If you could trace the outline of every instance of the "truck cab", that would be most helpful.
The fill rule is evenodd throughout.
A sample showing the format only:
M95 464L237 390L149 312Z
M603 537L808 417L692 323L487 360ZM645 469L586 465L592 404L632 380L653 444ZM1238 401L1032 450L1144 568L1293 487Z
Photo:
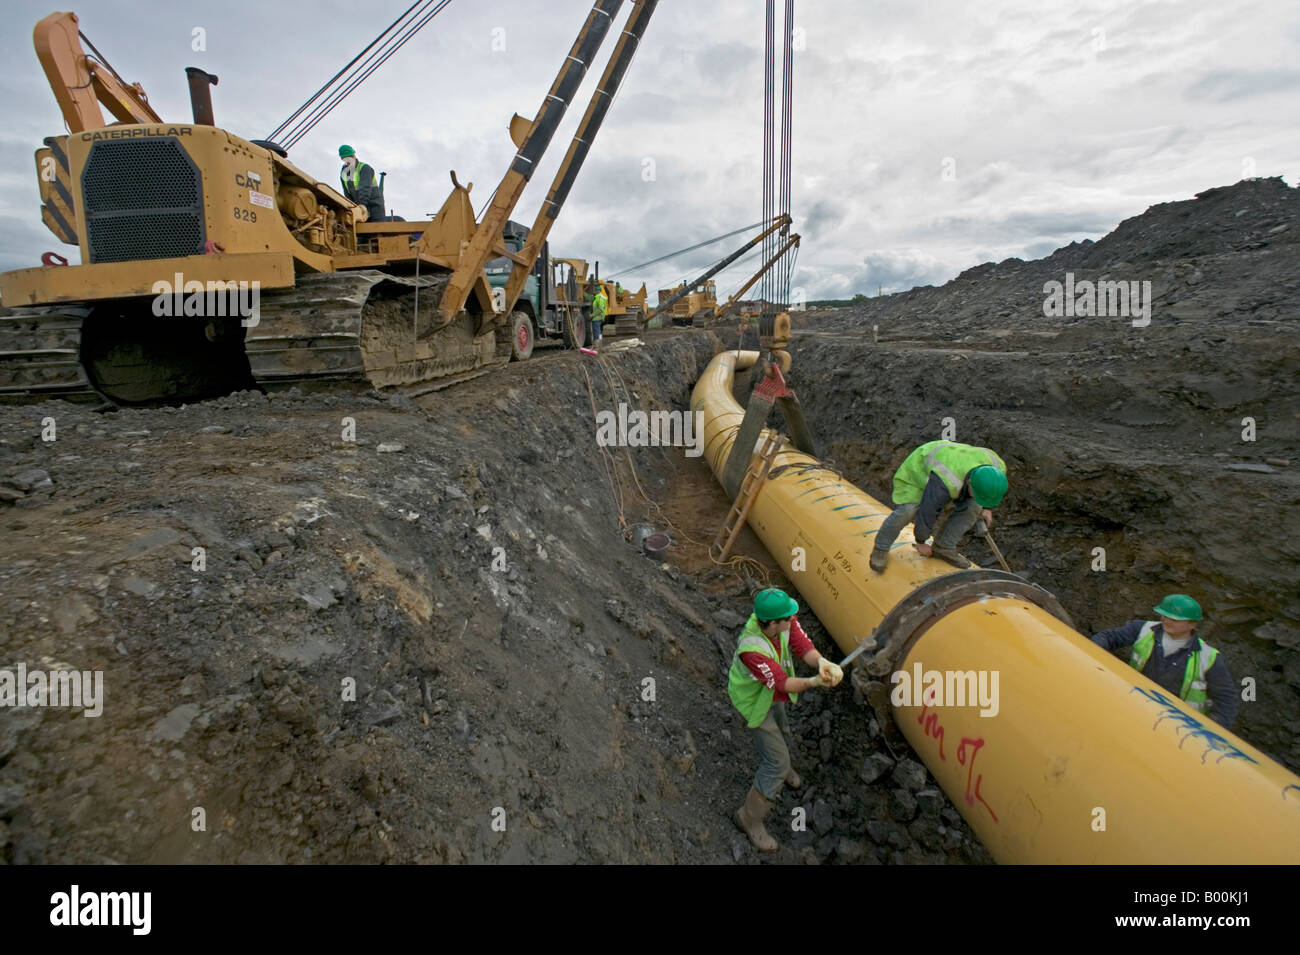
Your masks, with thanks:
M574 266L574 260L551 258L547 241L542 247L514 306L514 311L526 313L539 341L563 341L567 347L582 347L590 337L587 332L590 306L578 292L586 274L579 275ZM486 263L485 271L499 307L504 304L505 287L511 275L511 261L502 255ZM519 253L527 242L529 231L523 224L510 220L503 231L504 244L509 252Z

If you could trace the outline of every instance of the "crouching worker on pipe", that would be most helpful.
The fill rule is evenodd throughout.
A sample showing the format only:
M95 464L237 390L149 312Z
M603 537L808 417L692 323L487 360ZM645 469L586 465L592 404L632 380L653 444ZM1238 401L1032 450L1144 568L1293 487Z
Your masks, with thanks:
M923 444L908 455L894 476L893 499L896 508L878 530L869 563L874 572L884 573L890 548L908 523L915 522L914 534L918 551L925 557L938 557L960 568L970 567L972 563L956 550L962 538L981 519L990 531L993 524L992 509L1000 503L1008 488L1005 462L990 449L940 440ZM949 503L955 506L932 545L925 543L930 536L942 511Z
M735 821L762 853L779 848L762 823L785 783L798 790L803 782L792 768L785 736L789 731L784 704L797 702L798 694L814 687L835 686L844 678L841 668L820 654L794 618L799 609L796 601L777 588L762 590L754 600L754 611L741 633L729 672L728 689L730 698L752 732L760 763L745 804L735 813ZM810 679L793 676L793 656L818 669L818 674Z
M1152 609L1160 618L1159 623L1135 619L1122 627L1100 632L1091 637L1092 642L1113 652L1130 648L1129 664L1166 690L1225 727L1230 729L1238 710L1237 687L1222 656L1193 633L1203 615L1199 603L1188 595L1170 594Z

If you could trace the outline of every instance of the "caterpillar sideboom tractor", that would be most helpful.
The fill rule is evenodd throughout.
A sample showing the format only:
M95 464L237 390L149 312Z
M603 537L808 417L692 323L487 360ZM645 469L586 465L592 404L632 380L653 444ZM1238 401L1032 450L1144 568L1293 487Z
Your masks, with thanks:
M63 243L79 246L81 265L46 252L42 266L0 274L0 397L62 397L128 404L193 401L245 388L374 388L421 395L530 354L536 331L528 312L514 309L658 2L636 0L560 168L523 245L504 241L509 219L624 1L596 0L535 118L512 117L508 130L518 151L480 218L453 170L451 194L430 221L367 221L366 209L294 165L275 142L245 139L216 125L210 98L215 76L189 69L193 123L163 122L138 84L125 83L101 56L84 53L76 15L56 12L37 23L33 40L69 132L46 139L36 155L43 221ZM504 258L511 272L491 283L484 267Z

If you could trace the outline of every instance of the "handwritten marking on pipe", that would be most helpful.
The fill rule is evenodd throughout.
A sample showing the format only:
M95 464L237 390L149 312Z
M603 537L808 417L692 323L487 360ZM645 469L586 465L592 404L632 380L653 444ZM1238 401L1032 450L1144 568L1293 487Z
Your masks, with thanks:
M838 570L828 557L823 556L820 563L815 572L817 577L823 582L829 591L832 599L838 600L838 588L833 580Z
M938 740L940 760L946 760L943 748L944 729L939 720L938 714L928 712L929 708L927 705L922 705L920 714L917 719L918 724L922 725L926 735Z
M968 805L975 805L976 800L986 808L995 823L999 822L997 814L983 797L981 790L983 774L974 775L974 765L979 751L985 744L984 738L963 737L957 751L957 759L960 764L967 767L966 784L964 798ZM946 757L943 751L943 742L945 731L937 713L929 712L929 707L923 703L916 722L923 726L925 735L938 741L940 759L946 761ZM969 763L966 757L967 747L971 747Z
M1220 753L1216 763L1233 758L1240 758L1252 763L1258 762L1193 716L1180 710L1171 699L1157 691L1135 686L1132 691L1140 693L1161 707L1163 711L1153 725L1153 732L1166 719L1172 720L1175 725L1176 734L1180 737L1179 748L1189 739L1196 739L1206 744L1200 760L1203 764L1211 751Z
M1290 784L1282 789L1282 797L1284 801L1287 799L1287 791L1293 789L1300 793L1300 785L1294 784Z
M970 761L968 766L965 799L968 805L973 805L977 799L989 812L994 822L998 822L998 818L995 812L983 798L980 791L983 775L982 773L975 777L973 796L971 785L975 761L979 751L985 744L984 738L975 738L963 737L957 751L957 758L959 763L966 765L964 754L968 745L972 746Z

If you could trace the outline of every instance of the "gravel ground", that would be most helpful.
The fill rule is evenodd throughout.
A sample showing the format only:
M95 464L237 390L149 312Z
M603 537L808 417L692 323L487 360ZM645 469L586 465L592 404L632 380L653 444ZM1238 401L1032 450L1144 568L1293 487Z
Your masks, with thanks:
M989 862L989 857L911 752L891 750L853 685L807 695L791 715L805 791L785 794L770 823L783 849L760 859L729 818L746 791L755 758L724 690L730 650L760 578L785 583L748 531L739 550L759 562L749 573L713 568L703 553L729 505L701 460L669 448L635 448L605 458L593 440L592 412L627 403L645 409L685 408L696 377L720 342L706 330L652 332L644 346L608 350L599 363L554 350L415 404L397 397L242 393L193 406L100 412L63 403L0 406L0 639L6 666L103 671L103 716L52 708L5 709L0 726L0 855L6 862ZM1243 705L1238 732L1291 767L1300 769L1300 526L1297 190L1258 179L1150 210L1097 243L1076 243L1041 261L985 264L944 285L797 317L794 378L826 456L878 497L905 453L952 422L958 440L996 447L1010 463L1014 491L999 512L998 538L1014 567L1058 594L1083 629L1112 626L1142 614L1167 590L1195 593L1210 614L1203 633L1226 653L1235 676L1256 678L1259 699ZM1044 315L1045 281L1150 280L1152 320ZM661 565L626 539L638 522L669 530L676 541ZM813 616L803 622L824 652L832 647ZM1105 547L1106 571L1093 570L1095 547Z

